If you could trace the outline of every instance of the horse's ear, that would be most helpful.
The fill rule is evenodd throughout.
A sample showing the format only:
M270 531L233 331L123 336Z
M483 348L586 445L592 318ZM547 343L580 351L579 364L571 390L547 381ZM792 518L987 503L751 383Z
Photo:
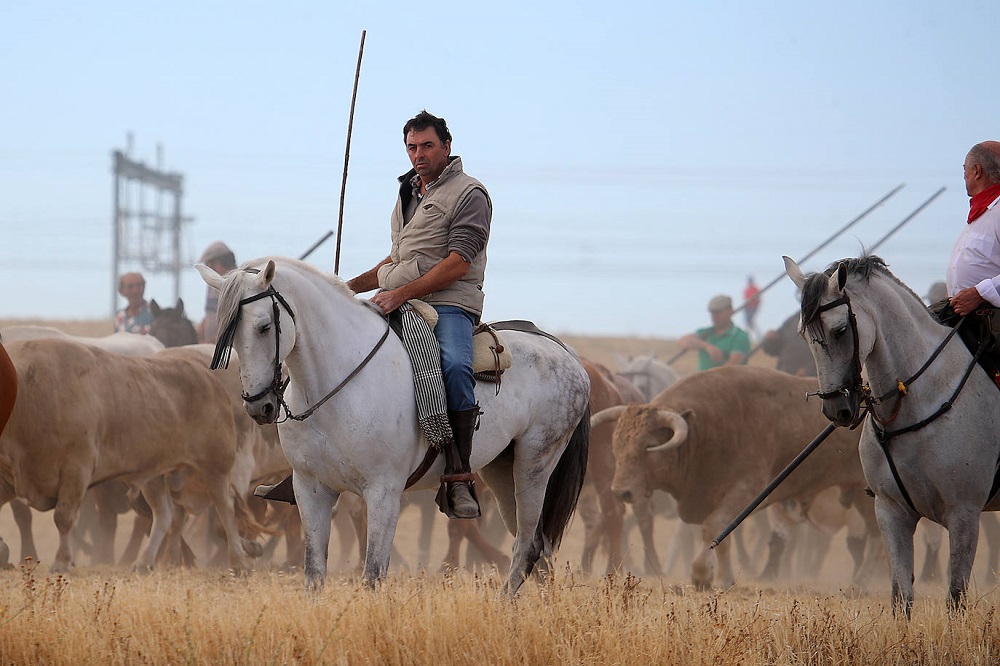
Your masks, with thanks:
M198 263L195 266L205 283L217 290L221 290L224 280L223 276L219 275L216 271L204 264Z
M838 285L838 291L843 291L846 285L847 279L847 268L845 263L842 262L838 264L838 268L836 272L837 281Z
M151 299L149 306L151 311L155 317L159 316L161 309L155 299Z
M276 267L273 260L268 260L268 262L261 274L262 281L265 288L271 285L275 275Z
M183 316L184 306L182 298L178 298L176 304L176 309L178 316Z
M844 262L839 262L836 269L829 278L828 283L828 291L833 294L836 294L842 292L847 282L847 268Z
M782 258L784 262L786 273L791 280L800 291L802 289L806 281L806 277L794 260L787 256L783 256Z

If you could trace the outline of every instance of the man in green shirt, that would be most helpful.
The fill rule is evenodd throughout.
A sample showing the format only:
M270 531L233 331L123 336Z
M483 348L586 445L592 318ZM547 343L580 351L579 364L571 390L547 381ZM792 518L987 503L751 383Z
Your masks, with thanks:
M732 322L733 308L731 298L725 295L717 295L709 301L709 310L712 321L712 326L699 329L694 333L682 337L678 342L683 349L699 351L699 371L727 365L738 365L746 363L750 350L750 342L748 334Z

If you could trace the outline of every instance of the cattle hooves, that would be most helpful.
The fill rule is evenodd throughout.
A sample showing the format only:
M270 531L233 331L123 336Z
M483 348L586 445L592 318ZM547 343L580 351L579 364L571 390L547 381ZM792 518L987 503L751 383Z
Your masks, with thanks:
M263 552L263 547L255 541L243 540L243 548L245 553L252 558L258 558L262 556Z
M132 568L132 572L139 575L148 575L152 573L154 569L151 565L139 564L135 564Z

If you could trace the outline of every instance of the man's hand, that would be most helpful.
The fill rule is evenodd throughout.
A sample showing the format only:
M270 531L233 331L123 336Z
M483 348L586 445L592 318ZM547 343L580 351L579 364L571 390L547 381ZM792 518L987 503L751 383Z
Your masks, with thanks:
M975 287L963 289L950 298L950 304L953 309L958 315L963 316L972 313L984 300Z
M399 288L394 290L382 291L374 295L370 300L382 309L385 314L389 314L397 309L409 299L403 294Z
M712 360L713 362L717 363L721 363L724 359L724 352L719 348L715 346L708 343L705 343L703 348Z

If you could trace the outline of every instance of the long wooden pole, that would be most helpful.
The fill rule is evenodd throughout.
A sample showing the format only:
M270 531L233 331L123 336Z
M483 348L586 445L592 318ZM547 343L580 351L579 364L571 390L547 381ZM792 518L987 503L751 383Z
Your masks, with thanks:
M714 549L734 530L745 520L747 516L763 502L773 491L782 482L838 427L831 423L820 433L774 478L762 492L753 500L743 510L710 544L710 549Z
M898 223L874 244L864 250L868 253L872 253L898 231L915 217L935 199L947 189L942 187L924 202L909 215ZM748 353L748 358L752 357L760 348L760 343Z
M857 216L842 227L803 257L797 263L801 264L809 259L877 208L904 187L905 183L901 183ZM756 299L780 281L786 274L780 273L758 292ZM685 354L688 350L682 349L667 361L668 366ZM734 310L733 315L741 311L747 306L748 302L744 302Z
M343 221L343 217L350 150L357 93L360 75L366 31L362 30L350 111L344 163L342 185L339 206L337 238L334 273L339 275Z

